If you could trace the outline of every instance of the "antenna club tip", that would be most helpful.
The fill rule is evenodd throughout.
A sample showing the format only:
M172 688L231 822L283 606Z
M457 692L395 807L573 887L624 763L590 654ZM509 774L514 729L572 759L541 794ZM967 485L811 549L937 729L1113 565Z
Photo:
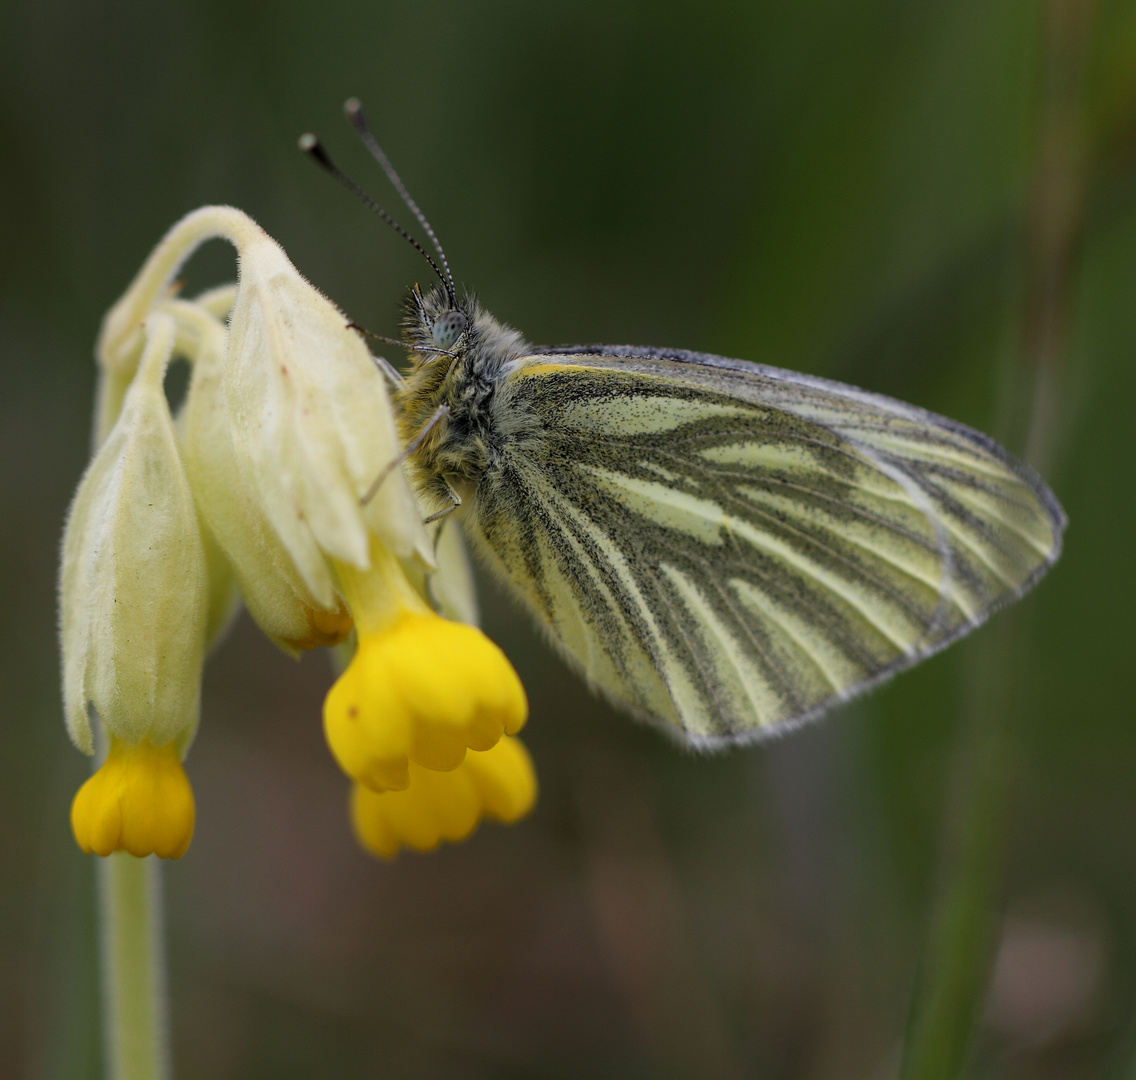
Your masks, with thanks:
M305 132L299 136L297 143L298 148L303 152L310 153L314 151L319 145L319 141L316 135L310 132Z
M350 118L362 112L362 106L360 100L356 97L351 97L345 101L343 108L345 112Z

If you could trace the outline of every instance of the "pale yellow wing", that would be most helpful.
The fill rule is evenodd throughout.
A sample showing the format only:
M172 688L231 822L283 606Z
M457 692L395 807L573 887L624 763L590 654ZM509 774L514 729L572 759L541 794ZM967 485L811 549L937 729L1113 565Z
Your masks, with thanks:
M473 542L534 613L575 668L617 704L699 745L743 739L808 718L941 649L1028 588L1059 555L1065 515L1036 473L983 434L915 407L826 380L700 354L599 348L530 355L497 387L493 419L503 436L465 521Z

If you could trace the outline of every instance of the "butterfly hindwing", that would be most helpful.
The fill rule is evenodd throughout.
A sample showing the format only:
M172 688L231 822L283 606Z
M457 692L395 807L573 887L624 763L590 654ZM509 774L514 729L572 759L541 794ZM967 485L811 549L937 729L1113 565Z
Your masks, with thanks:
M1028 587L1058 555L1064 515L1041 479L985 436L933 414L837 383L716 357L641 349L597 348L526 355L498 385L492 410L502 439L466 520L471 539L534 612L572 663L616 703L696 744L742 739L809 716L941 648Z

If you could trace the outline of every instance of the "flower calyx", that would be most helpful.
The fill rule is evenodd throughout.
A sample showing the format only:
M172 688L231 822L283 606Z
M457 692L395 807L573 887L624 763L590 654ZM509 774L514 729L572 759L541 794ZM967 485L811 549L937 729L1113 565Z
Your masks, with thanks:
M153 313L145 322L146 342L136 376L125 394L121 411L81 481L70 510L64 536L60 588L64 705L69 732L76 745L89 754L94 750L89 711L92 707L111 735L129 743L188 744L197 725L208 596L207 570L201 533L162 384L174 343L175 326L168 316Z

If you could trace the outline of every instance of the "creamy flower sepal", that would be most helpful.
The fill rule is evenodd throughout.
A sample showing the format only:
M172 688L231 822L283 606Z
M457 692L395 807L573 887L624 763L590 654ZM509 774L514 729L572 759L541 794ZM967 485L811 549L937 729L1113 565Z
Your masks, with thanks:
M384 380L357 333L347 328L347 317L300 276L277 244L258 229L239 240L239 286L230 320L229 341L218 404L226 411L240 468L269 521L316 599L329 608L336 594L327 561L329 557L364 570L369 566L369 536L373 535L394 555L433 566L432 549L405 473L394 469L364 507L360 501L402 452Z
M174 343L175 327L168 315L155 314L146 318L144 347L136 375L125 396L120 414L82 479L69 514L63 541L60 596L64 702L70 738L88 754L93 748L89 709L93 708L109 733L127 743L188 744L197 725L208 591L206 564L200 531L162 383Z
M154 250L128 290L104 319L97 352L108 389L100 393L100 425L114 408L116 389L132 369L139 320L167 300L176 273L201 243L220 236L236 247L239 273L219 385L209 403L223 414L216 424L228 428L236 463L254 501L318 603L329 611L338 606L326 556L366 569L369 532L397 555L433 566L433 554L406 476L395 468L366 506L360 501L402 451L384 379L343 312L300 276L279 245L253 219L232 207L203 207L179 221ZM224 550L238 549L230 534L245 522L208 521Z
M459 522L452 515L441 522L435 545L436 571L425 576L421 591L427 595L436 611L445 618L475 626L480 625L479 608L472 566Z
M351 618L341 600L335 596L328 609L311 592L263 510L240 467L222 397L221 378L228 345L227 329L200 302L170 301L162 306L178 320L194 365L185 405L179 417L185 466L199 512L206 526L206 555L210 554L210 540L218 550L211 564L222 561L235 578L245 605L256 622L279 646L294 655L303 649L333 644L343 639L351 630Z
M129 289L105 318L97 349L102 374L98 426L106 426L124 379L130 378L137 351L137 326L149 311L177 305L170 297L176 273L197 248L211 238L225 238L237 248L239 280L223 342L212 331L202 335L186 406L186 467L203 518L233 567L250 613L273 639L290 651L338 641L350 630L350 620L334 587L328 556L366 569L369 532L402 558L433 566L431 545L403 470L393 470L366 506L361 499L401 452L384 379L345 316L296 271L281 248L250 217L231 207L215 206L196 210L174 226L155 249ZM183 303L179 323L192 317Z

